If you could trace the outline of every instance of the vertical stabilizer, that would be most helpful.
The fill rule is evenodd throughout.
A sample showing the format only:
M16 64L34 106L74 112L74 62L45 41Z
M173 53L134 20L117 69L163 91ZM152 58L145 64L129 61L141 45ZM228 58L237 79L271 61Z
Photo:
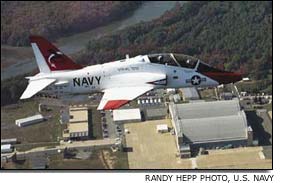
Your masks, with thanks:
M82 67L81 65L77 64L70 59L69 57L64 54L57 48L52 44L44 38L39 36L30 36L30 40L36 59L40 72L44 73L48 73L54 71L68 70L72 70L81 69Z

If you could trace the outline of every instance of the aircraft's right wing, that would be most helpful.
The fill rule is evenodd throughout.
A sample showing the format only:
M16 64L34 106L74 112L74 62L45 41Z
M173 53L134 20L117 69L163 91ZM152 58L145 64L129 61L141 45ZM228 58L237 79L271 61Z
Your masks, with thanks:
M42 90L49 85L56 81L56 79L40 79L38 80L34 80L30 81L26 89L20 98L21 99L26 99L31 97L37 93Z
M145 85L147 86L135 87L122 87L106 89L103 96L97 109L100 110L107 110L116 109L122 106L132 100L136 98L153 89L153 87L151 86L149 86Z

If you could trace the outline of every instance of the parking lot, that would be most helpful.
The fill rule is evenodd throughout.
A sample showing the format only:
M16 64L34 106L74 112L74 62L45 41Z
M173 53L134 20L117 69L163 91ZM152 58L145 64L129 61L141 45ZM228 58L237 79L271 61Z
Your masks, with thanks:
M124 129L122 124L116 123L113 121L112 112L108 111L104 112L102 110L101 115L102 134L103 138L121 138L123 134Z
M124 128L130 132L124 136L126 136L126 143L128 151L128 160L130 169L170 169L188 169L192 168L192 163L191 159L181 159L178 157L176 157L177 151L175 140L175 138L170 132L161 134L156 132L156 126L160 124L167 124L169 128L172 127L170 120L155 120L153 121L137 122L124 124Z

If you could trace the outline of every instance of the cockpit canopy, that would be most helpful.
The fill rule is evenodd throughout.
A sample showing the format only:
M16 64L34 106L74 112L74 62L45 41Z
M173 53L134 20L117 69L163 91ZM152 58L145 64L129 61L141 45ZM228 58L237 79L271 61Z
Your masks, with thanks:
M172 54L166 53L162 53L164 54L152 54L148 55L148 57L151 63L166 65L171 66L180 66L174 58Z
M180 54L166 53L162 53L160 54L152 54L148 55L148 57L151 63L161 64L171 66L175 66L193 69L195 69L200 72L221 72L221 70L215 68L205 63L194 57L188 55Z
M152 54L148 55L148 57L151 63L162 64L172 66L178 66L190 68L194 69L195 68L198 61L199 60L191 56L180 54L167 53L163 53L161 54Z

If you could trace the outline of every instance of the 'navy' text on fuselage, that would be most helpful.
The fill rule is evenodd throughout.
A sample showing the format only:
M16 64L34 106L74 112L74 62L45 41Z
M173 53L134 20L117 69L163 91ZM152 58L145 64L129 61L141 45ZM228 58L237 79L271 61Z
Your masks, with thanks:
M96 82L99 86L100 82L101 76L95 76L93 77L87 77L77 78L73 78L73 84L74 88L76 86L81 86L85 85L90 86L95 84Z

